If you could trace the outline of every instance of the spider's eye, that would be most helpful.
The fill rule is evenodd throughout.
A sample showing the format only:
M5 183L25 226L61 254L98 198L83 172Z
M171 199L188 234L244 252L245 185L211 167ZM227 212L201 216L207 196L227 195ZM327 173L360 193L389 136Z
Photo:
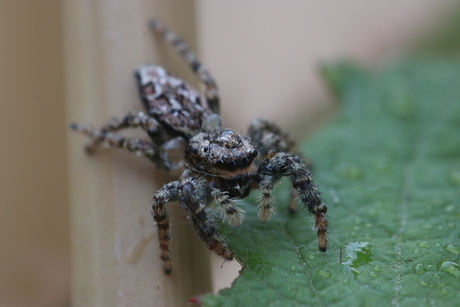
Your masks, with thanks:
M203 152L206 152L204 153L208 152L209 148L210 147L207 146L203 147Z

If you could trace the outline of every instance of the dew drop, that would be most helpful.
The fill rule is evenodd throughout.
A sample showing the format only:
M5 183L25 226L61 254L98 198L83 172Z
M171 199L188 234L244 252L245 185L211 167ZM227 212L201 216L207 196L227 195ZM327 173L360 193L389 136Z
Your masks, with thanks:
M418 244L420 248L429 249L430 249L430 243L427 241L423 241Z
M447 251L456 255L460 254L460 245L458 244L453 243L446 245L444 249Z
M312 260L316 258L316 255L314 254L310 254L309 257L310 260Z
M381 272L381 267L379 266L375 266L374 269L375 272Z
M320 277L321 276L325 278L327 278L331 277L331 273L327 270L325 269L321 269L320 270L319 269L317 273Z
M296 270L296 266L294 265L291 266L291 271L295 271Z
M416 265L414 269L416 273L421 274L425 272L425 268L424 268L423 264L420 263Z
M372 277L378 277L378 273L374 271L372 271L368 274Z
M416 254L417 254L421 251L418 249L414 249L413 253Z
M435 247L440 247L441 245L441 243L440 242L436 242L435 245Z
M456 263L448 261L447 261L443 263L442 263L439 269L440 270L448 273L458 278L460 277L460 265L459 265Z

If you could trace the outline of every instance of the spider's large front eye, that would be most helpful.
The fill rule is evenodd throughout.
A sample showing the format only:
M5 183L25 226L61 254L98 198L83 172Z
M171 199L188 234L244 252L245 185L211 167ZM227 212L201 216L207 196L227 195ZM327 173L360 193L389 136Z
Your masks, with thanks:
M206 152L204 153L208 152L209 148L210 147L207 146L203 147L203 152Z

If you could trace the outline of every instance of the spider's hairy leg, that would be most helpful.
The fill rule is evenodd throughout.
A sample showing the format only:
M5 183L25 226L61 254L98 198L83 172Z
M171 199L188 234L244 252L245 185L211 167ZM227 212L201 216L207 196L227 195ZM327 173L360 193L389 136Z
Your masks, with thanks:
M195 74L198 76L205 86L205 96L209 106L213 112L219 114L220 112L220 100L218 87L214 79L210 73L200 62L194 53L189 48L186 43L173 32L164 27L158 20L152 19L150 22L150 27L160 35L167 41L172 44L189 65Z
M294 141L287 132L286 132L274 122L263 118L256 118L251 121L247 134L251 139L252 145L256 147L259 153L254 165L257 167L267 158L273 157L275 152L288 152L300 155L297 149ZM290 213L294 213L298 196L297 191L292 187L288 209ZM261 212L261 216L269 217L271 210L270 202L274 203L268 195L260 198L265 203L262 207L267 209ZM267 183L267 188L270 186Z
M129 112L127 115L121 118L116 117L112 117L109 122L101 128L98 132L85 126L75 124L71 124L71 130L79 131L91 137L91 141L86 147L88 151L92 152L97 146L105 141L107 133L117 131L128 128L135 128L140 127L144 130L150 135L154 135L159 133L159 123L153 118L146 115L142 112L138 112L136 115L134 112Z
M216 228L212 220L208 217L205 209L206 205L206 198L200 181L185 179L181 187L181 193L180 204L186 211L188 216L201 240L205 243L209 250L213 251L224 258L229 261L233 259L232 253L226 243L221 239L218 236Z
M93 140L89 144L85 146L85 150L89 153L94 152L96 146L100 143L102 143L107 146L115 148L123 148L129 151L134 152L138 152L144 155L149 158L154 158L155 154L157 153L158 149L156 145L150 142L143 140L135 138L127 138L115 133L102 130L93 129L87 126L80 125L76 124L71 124L71 129L75 131L81 132L89 137Z
M261 183L265 181L265 180L274 182L282 176L290 176L293 186L298 193L301 200L308 209L310 213L314 214L316 222L316 227L318 235L318 246L321 251L326 251L327 241L326 232L327 234L328 221L325 215L327 211L327 207L320 197L320 194L313 182L312 176L305 166L303 161L298 156L287 153L278 153L272 158L265 161L259 169L259 175L261 178Z
M214 199L220 206L221 212L225 219L228 219L229 223L233 226L240 226L244 218L244 211L240 208L235 205L229 198L228 194L218 189L214 188L211 193Z
M159 189L156 193L153 198L152 203L152 215L157 227L159 241L161 253L161 258L164 264L164 270L166 274L170 274L172 269L171 264L171 257L170 253L169 244L171 237L169 230L170 223L169 222L169 218L166 209L166 204L169 202L174 201L178 199L178 190L180 182L178 181L174 181L164 185L161 189Z

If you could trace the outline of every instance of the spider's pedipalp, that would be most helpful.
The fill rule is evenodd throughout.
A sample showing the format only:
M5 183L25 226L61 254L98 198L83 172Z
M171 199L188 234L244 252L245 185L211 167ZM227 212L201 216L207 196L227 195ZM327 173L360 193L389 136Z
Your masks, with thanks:
M272 214L275 210L275 201L271 193L273 189L273 182L274 180L272 176L267 175L263 177L259 185L261 192L262 192L258 200L259 201L258 208L258 219L262 222L267 222L270 218Z
M217 203L221 206L219 208L223 217L233 226L240 226L244 218L245 214L244 210L235 205L231 199L229 198L228 194L219 189L214 188L211 193L216 203Z

